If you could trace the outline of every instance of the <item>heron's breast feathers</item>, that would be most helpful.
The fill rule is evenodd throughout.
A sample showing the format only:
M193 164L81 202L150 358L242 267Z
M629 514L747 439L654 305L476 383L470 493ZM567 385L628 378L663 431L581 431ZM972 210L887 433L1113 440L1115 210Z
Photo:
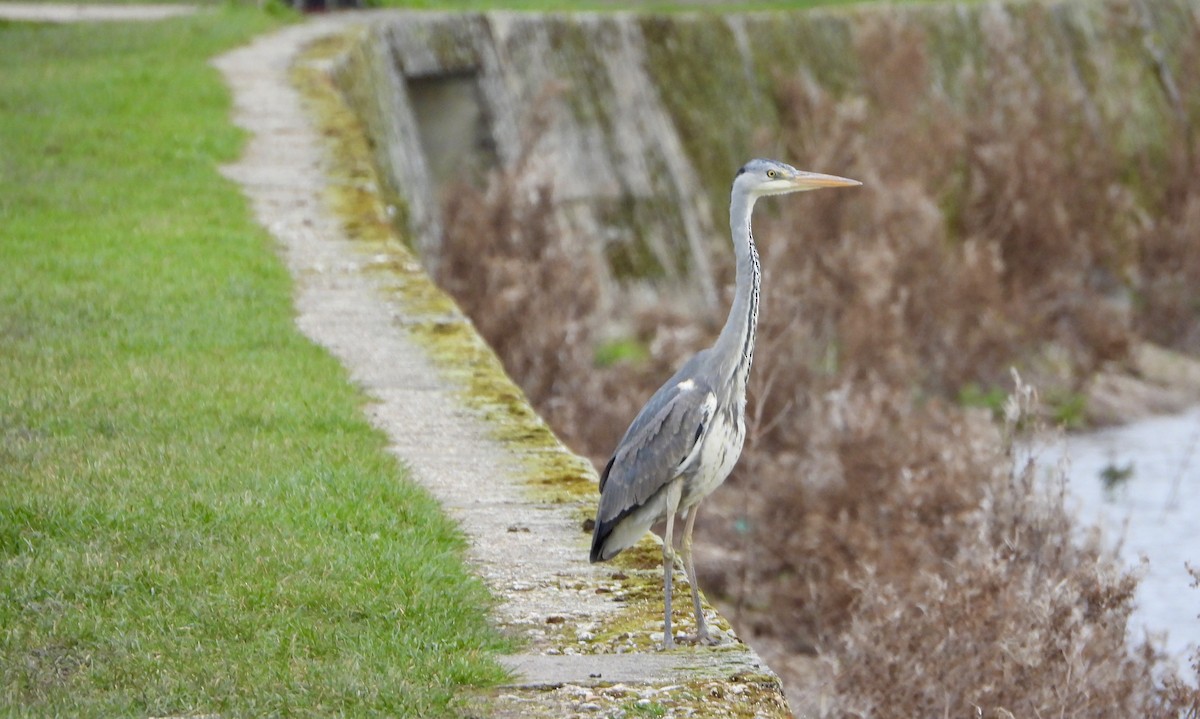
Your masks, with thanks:
M691 440L691 445L676 467L674 472L675 476L687 476L696 472L703 461L703 450L712 427L717 405L717 399L714 393L708 392L704 397L700 408L698 420L695 426Z
M704 438L699 443L695 468L686 476L680 508L685 509L691 507L710 494L728 477L739 458L744 444L745 426L741 413L734 409L727 411L716 410Z

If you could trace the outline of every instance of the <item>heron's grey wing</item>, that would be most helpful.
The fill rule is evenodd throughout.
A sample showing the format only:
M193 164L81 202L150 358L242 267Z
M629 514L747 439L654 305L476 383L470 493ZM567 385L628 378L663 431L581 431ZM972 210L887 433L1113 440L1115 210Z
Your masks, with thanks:
M699 441L716 407L716 398L710 389L692 380L667 383L651 399L635 419L610 460L601 477L601 495L593 538L592 561L612 555L603 551L605 542L616 526L632 513L645 506L692 462L699 447Z

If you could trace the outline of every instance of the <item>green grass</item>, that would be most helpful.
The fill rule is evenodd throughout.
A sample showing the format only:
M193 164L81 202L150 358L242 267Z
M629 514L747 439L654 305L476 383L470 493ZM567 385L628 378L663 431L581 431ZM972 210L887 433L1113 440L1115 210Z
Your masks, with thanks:
M796 10L813 7L871 2L875 0L607 0L361 0L364 7L465 11L511 10L537 12L601 11L686 12L737 12ZM229 2L236 2L253 5L260 0L22 0L28 2L51 4L69 2L79 2L83 4L109 4L128 5L151 4L186 4L204 6L214 6ZM290 6L292 0L274 0L276 4ZM902 0L909 2L917 2L922 0Z
M602 344L596 348L593 361L596 367L605 368L621 362L628 362L634 364L645 362L650 356L650 352L645 344L634 338L620 338Z
M229 123L229 96L207 59L280 22L255 12L226 10L164 23L49 26L0 24L0 714L36 716L154 716L217 712L224 716L450 716L461 710L456 693L503 678L491 655L506 645L485 623L489 596L462 564L463 541L432 500L408 481L360 412L363 399L334 360L293 328L290 279L236 187L217 173L217 165L236 157L243 139Z

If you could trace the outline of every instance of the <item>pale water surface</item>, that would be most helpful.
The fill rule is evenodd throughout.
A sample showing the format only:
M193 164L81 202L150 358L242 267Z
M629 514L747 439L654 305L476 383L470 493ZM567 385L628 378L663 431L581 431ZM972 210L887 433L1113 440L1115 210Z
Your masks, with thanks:
M1068 506L1085 525L1100 525L1107 541L1119 543L1121 558L1130 566L1138 566L1144 557L1147 561L1137 595L1138 607L1130 623L1131 641L1137 644L1146 632L1166 635L1166 651L1182 660L1190 648L1200 644L1200 590L1192 587L1184 562L1200 568L1200 407L1181 414L1143 420L1121 427L1068 436L1041 451L1039 465L1051 466L1065 455L1068 480Z

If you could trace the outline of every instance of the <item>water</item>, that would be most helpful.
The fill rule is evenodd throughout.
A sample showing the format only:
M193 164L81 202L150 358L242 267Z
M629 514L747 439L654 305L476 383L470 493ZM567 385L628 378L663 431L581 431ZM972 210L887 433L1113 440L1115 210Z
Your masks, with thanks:
M1049 466L1066 452L1068 483L1068 506L1086 526L1100 526L1107 540L1119 542L1120 558L1130 566L1139 566L1143 557L1147 560L1137 594L1137 608L1130 620L1130 641L1139 642L1146 632L1166 635L1165 649L1176 659L1185 659L1191 648L1200 644L1200 590L1192 587L1184 562L1200 568L1200 407L1181 414L1138 421L1126 426L1066 437L1057 447L1042 451L1042 465Z

